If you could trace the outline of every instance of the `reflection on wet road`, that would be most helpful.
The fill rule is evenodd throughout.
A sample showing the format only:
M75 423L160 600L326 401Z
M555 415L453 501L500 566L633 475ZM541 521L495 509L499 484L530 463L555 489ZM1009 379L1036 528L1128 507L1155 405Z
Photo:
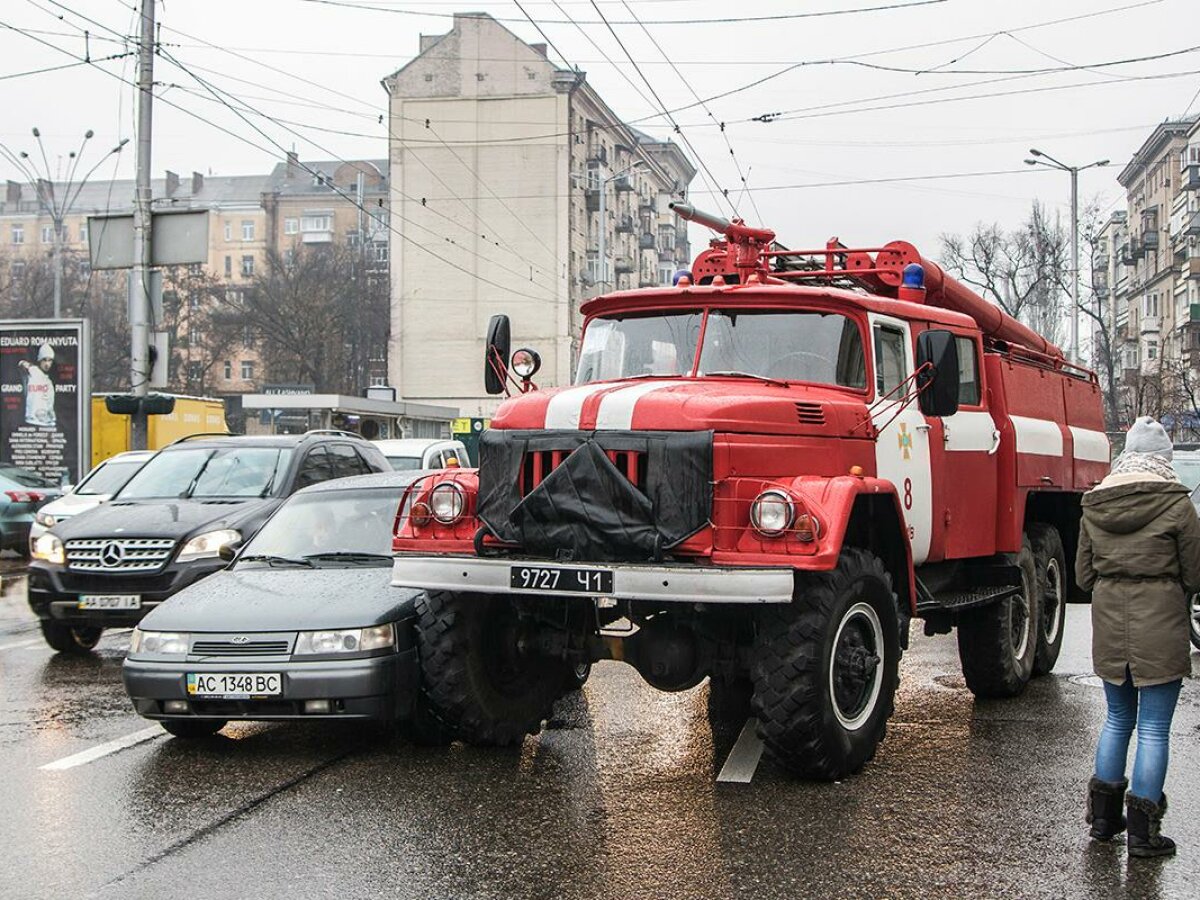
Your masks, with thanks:
M864 774L843 783L819 784L789 781L769 761L729 760L743 723L709 726L704 686L675 696L653 692L630 668L600 663L584 691L563 701L542 735L514 751L418 748L353 729L303 725L234 725L213 740L190 744L158 733L130 712L118 679L128 632L109 634L91 658L58 658L42 645L19 581L0 571L0 844L7 852L0 880L1 897L614 897L1195 897L1200 871L1200 685L1186 685L1175 725L1168 830L1182 846L1175 861L1128 863L1122 846L1091 845L1085 838L1082 796L1102 710L1102 694L1089 676L1087 608L1069 608L1067 642L1055 676L1037 681L1019 700L976 703L963 686L953 637L917 638L903 665L902 692L886 742ZM717 782L726 763L738 765L748 782Z

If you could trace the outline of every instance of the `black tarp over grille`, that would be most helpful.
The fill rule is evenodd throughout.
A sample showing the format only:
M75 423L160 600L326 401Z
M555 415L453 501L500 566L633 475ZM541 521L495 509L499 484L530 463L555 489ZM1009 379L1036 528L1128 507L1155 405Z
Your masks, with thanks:
M487 430L481 435L478 516L495 537L539 556L587 561L652 561L706 525L710 519L712 496L712 432L588 432ZM565 459L522 498L522 469L527 453L566 451ZM636 487L608 457L606 451L633 452L645 455L644 483Z

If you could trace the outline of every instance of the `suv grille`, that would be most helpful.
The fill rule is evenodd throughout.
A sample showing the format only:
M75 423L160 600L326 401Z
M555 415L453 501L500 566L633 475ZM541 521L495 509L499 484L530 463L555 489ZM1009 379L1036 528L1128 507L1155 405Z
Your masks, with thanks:
M174 539L146 538L101 538L97 539L75 539L66 541L65 549L68 567L74 571L131 572L153 572L163 567L171 556L176 544Z
M568 450L539 450L527 452L523 460L519 480L519 489L521 496L527 495L542 482L549 473L560 465L572 451ZM607 457L635 487L643 487L646 482L647 453L631 450L605 450Z
M194 640L190 651L192 655L234 657L242 657L276 655L287 655L291 648L291 642L289 638L279 639L252 638L246 639L242 636L229 639Z

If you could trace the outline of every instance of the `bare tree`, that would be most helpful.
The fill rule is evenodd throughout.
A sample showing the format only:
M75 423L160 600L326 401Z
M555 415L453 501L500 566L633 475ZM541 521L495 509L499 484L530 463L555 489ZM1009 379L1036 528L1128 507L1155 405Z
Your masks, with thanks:
M172 335L168 376L171 389L177 392L196 395L216 393L218 389L217 366L230 355L230 351L242 340L244 327L239 317L239 303L220 280L207 273L199 266L179 266L164 271L163 304L163 322L158 325Z

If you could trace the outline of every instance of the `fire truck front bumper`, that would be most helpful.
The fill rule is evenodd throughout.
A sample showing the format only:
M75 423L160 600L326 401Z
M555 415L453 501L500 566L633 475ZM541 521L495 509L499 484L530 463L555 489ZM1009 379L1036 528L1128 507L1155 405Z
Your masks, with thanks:
M741 568L683 565L618 564L564 564L542 560L490 559L468 556L398 556L394 560L392 586L420 589L488 593L605 597L622 600L651 600L693 603L752 604L792 602L794 585L792 567Z

